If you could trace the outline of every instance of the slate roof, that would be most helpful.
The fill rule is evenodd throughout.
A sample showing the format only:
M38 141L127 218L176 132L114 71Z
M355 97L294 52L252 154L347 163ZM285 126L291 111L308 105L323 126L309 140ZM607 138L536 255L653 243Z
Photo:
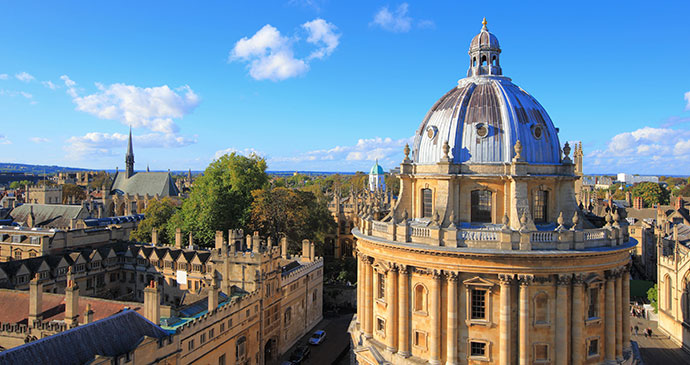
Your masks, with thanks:
M129 178L122 172L117 172L110 190L113 194L126 195L124 194L134 195L138 194L142 196L148 195L154 197L157 193L160 197L173 196L179 196L179 191L172 179L170 173L166 172L137 172Z
M23 204L13 209L10 214L14 221L24 223L26 223L32 206L35 219L35 226L48 227L52 228L69 227L72 219L76 219L81 216L88 217L88 211L83 206L79 205L40 204Z
M128 310L116 315L51 336L8 350L0 352L0 363L15 364L47 364L51 363L70 364L83 364L88 362L98 355L112 357L131 352L141 341L146 336L161 339L166 337L167 333L162 329L135 312Z

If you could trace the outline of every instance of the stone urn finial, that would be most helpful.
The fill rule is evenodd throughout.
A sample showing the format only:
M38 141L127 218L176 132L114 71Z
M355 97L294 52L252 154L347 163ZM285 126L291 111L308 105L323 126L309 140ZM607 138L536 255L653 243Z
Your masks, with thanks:
M409 160L410 149L409 144L406 144L404 148L404 153L405 157L404 161L409 161L410 159Z
M517 162L522 161L522 158L521 153L523 148L521 143L519 139L518 139L515 144L514 146L515 156L513 159L513 162Z
M563 160L564 163L569 163L572 161L569 156L570 152L571 152L571 148L568 142L566 140L566 142L562 150L563 150L564 155Z
M443 152L444 154L443 158L447 160L449 160L449 153L450 149L448 141L445 141L442 148L443 148Z
M507 227L509 226L509 222L510 223L508 214L506 214L508 213L504 214L502 221L502 224Z
M577 211L575 211L574 216L573 214L572 221L573 225L571 229L574 230L576 230L579 222L579 212Z

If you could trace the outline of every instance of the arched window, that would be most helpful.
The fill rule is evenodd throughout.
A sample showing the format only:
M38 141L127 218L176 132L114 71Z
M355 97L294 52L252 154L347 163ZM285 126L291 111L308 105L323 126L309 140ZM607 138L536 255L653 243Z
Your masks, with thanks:
M486 66L487 64L487 59L485 55L484 54L481 58L481 64L482 66Z
M426 188L421 190L422 196L422 207L421 211L422 213L422 217L432 217L433 205L433 197L432 190L428 188Z
M284 322L287 326L291 321L291 307L288 307L285 312L284 315Z
M493 55L492 58L492 65L495 66L497 65L497 59L496 55Z
M535 320L535 324L549 324L549 314L548 299L548 295L544 292L540 292L535 296L534 301Z
M535 223L547 223L548 199L548 191L543 190L539 190L535 192L533 197L532 212L533 219Z
M671 277L667 274L665 278L665 285L666 287L664 300L665 304L664 306L666 310L671 311L672 309L672 281Z
M427 302L427 289L421 284L416 284L414 291L414 312L426 312Z
M491 191L487 190L475 190L471 192L471 221L481 223L491 223L492 219L491 209L492 207L492 195Z
M237 361L242 361L245 359L246 355L246 338L247 337L243 336L238 339L238 340L236 344L236 357Z
M473 57L472 64L473 67L476 67L477 63L477 61L476 57Z

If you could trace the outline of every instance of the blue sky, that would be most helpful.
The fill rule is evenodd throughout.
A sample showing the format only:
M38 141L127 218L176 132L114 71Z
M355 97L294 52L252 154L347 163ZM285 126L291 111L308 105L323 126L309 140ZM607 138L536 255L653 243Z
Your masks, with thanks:
M76 2L0 2L0 158L4 162L51 164L91 168L123 168L127 128L133 126L137 169L202 169L223 151L257 152L266 157L271 170L367 171L376 157L387 170L402 160L402 150L433 103L466 74L468 45L486 16L490 31L498 36L503 50L501 62L504 74L539 100L560 130L560 142L582 140L585 149L585 173L624 172L655 174L688 174L690 163L690 94L688 2L492 2L490 7L483 3L430 1L410 2L288 0L268 2L249 1L217 2L160 1Z

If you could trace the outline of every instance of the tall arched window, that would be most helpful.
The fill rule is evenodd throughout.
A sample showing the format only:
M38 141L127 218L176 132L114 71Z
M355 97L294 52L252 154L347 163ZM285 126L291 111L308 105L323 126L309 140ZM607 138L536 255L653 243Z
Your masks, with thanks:
M247 337L243 336L237 340L236 345L236 360L238 361L242 361L245 359L246 355L246 338Z
M427 289L421 284L415 285L414 294L414 312L426 312L427 294Z
M539 190L534 193L532 206L533 210L532 215L535 223L547 223L548 199L548 191L543 190Z
M422 196L422 210L421 208L422 213L422 217L427 217L431 218L433 213L433 197L432 190L428 188L426 188L421 190Z
M481 64L482 66L486 66L487 64L487 59L485 55L484 54L481 58Z
M544 292L540 292L535 296L534 300L535 320L535 324L545 324L549 323L548 295Z
M671 277L667 274L665 278L665 283L666 287L664 300L665 308L666 310L671 311L672 309L672 281Z
M491 223L492 219L491 209L492 207L492 195L491 191L485 190L476 190L471 192L471 221L481 223Z

